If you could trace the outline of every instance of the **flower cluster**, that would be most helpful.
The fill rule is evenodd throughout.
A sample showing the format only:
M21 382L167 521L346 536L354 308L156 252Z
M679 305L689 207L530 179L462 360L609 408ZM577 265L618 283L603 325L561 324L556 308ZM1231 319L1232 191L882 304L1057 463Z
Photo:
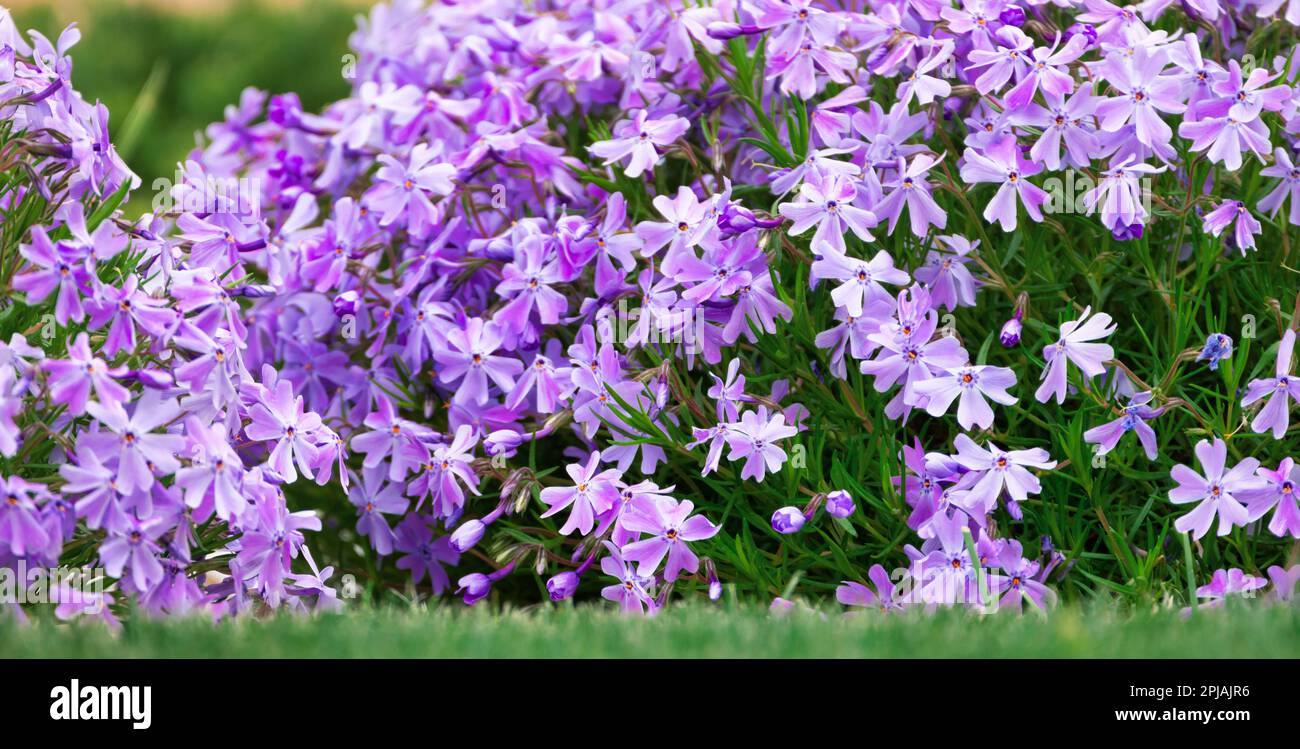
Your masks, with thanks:
M97 560L117 595L150 613L337 608L341 601L306 546L312 530L339 569L477 602L532 570L555 601L571 598L598 568L600 596L631 612L655 612L676 592L720 597L722 579L769 596L788 556L809 574L845 604L893 609L961 604L1051 607L1055 581L1094 548L1130 565L1129 545L1162 540L1109 526L1093 475L1132 431L1148 462L1163 460L1154 422L1185 414L1199 421L1201 471L1174 466L1171 503L1197 505L1173 524L1197 540L1264 520L1271 535L1300 538L1294 460L1227 459L1237 425L1174 393L1182 362L1199 358L1234 384L1246 365L1222 332L1186 350L1197 312L1174 318L1166 340L1143 327L1120 344L1122 316L1082 257L1130 251L1158 306L1203 293L1214 262L1250 263L1300 222L1300 88L1285 56L1258 66L1231 59L1282 6L1237 0L1116 6L1106 0L873 0L857 11L809 0L718 0L714 3L482 0L448 6L401 0L377 6L349 40L357 56L350 95L313 114L295 96L248 89L182 164L165 211L129 220L120 206L137 183L109 142L105 107L86 104L69 83L75 31L29 42L0 14L0 166L17 176L0 193L6 220L0 282L16 299L0 316L0 381L0 564ZM1278 319L1274 372L1226 399L1250 414L1249 429L1284 441L1300 385L1291 368L1298 314ZM1201 593L1215 598L1260 587L1234 568ZM1055 242L1082 277L1020 253ZM1167 371L1148 370L1142 346L1179 348ZM860 561L888 556L909 565L902 578ZM1062 196L1058 174L1090 182L1076 197ZM1101 238L1107 253L1075 247L1075 236ZM1006 325L978 324L985 309Z

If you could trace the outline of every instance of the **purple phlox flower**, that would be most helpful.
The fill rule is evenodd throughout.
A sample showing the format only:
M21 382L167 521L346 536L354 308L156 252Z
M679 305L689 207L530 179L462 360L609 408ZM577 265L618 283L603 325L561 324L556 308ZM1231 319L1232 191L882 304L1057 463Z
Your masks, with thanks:
M984 68L975 80L975 85L981 96L999 91L1015 76L1020 79L1027 71L1033 45L1032 40L1019 29L1013 26L1005 26L996 32L993 41L998 45L988 49L975 48L969 52L968 59L972 62L964 69L968 72L978 69ZM1032 92L1027 98L1032 98Z
M178 434L154 434L153 430L174 420L181 412L173 400L158 395L153 391L147 391L136 402L132 414L128 415L123 406L114 401L103 403L90 402L86 411L112 433L102 433L98 441L102 449L97 451L102 455L117 451L116 481L121 491L126 494L149 489L153 485L155 471L164 475L173 473L181 466L174 455L184 449L185 439Z
M455 328L447 333L446 346L436 351L434 357L437 364L439 381L446 384L461 380L455 396L459 400L483 405L489 400L489 378L504 392L510 392L515 385L514 377L522 372L523 364L515 358L494 354L502 345L504 337L500 326L492 321L485 322L480 318L475 317L466 320L463 328Z
M1281 181L1256 206L1258 210L1272 216L1276 215L1285 201L1290 197L1290 205L1288 217L1289 223L1294 226L1300 226L1300 168L1295 165L1289 152L1280 146L1274 151L1275 163L1259 171L1261 176L1279 178Z
M933 523L935 534L923 547L926 553L918 559L913 560L911 576L917 588L911 592L928 605L951 605L963 603L976 603L971 595L972 587L976 580L974 565L965 543L966 524L964 514L950 518L940 514L935 516Z
M621 552L625 560L638 563L638 574L643 576L652 575L666 557L664 576L667 581L676 580L682 571L692 574L698 571L699 559L687 544L712 538L720 529L702 515L690 515L695 506L688 500L679 502L671 498L655 496L634 504L622 521L627 529L634 532L649 534L649 538L630 543L622 548Z
M57 292L55 307L55 320L60 325L82 321L86 315L81 296L90 292L90 273L86 270L85 251L64 242L52 242L43 227L38 225L31 228L31 243L19 245L19 252L35 269L13 277L12 285L15 291L24 292L29 305L41 304L51 293Z
M1250 425L1255 433L1263 433L1271 430L1275 439L1281 439L1289 426L1290 400L1300 403L1300 377L1291 376L1292 357L1296 339L1296 330L1287 329L1278 344L1274 377L1255 379L1248 384L1246 393L1242 400L1242 407L1248 407L1267 396L1268 400L1256 415Z
M540 237L530 237L517 249L515 262L505 265L502 271L502 280L495 289L498 295L508 300L507 304L495 313L494 319L515 334L523 333L528 326L535 308L541 325L555 325L568 308L568 298L551 287L563 280L559 272L558 261L553 258L548 259L547 247Z
M455 165L444 162L441 142L435 141L433 145L422 142L413 146L406 164L387 154L382 154L377 158L381 166L375 175L375 185L362 200L366 207L380 214L380 224L386 227L402 221L414 237L425 237L430 228L440 223L439 212L430 199L430 195L441 196L450 195L455 189L454 179L459 174Z
M504 567L489 574L474 573L461 577L458 582L457 594L462 594L465 605L473 605L484 598L490 593L492 585L496 582L512 573L516 562L512 562Z
M130 516L126 528L119 532L111 532L99 549L99 558L109 576L121 579L138 593L143 593L163 579L164 569L158 557L162 551L157 541L169 528L157 517L142 520Z
M694 305L700 305L712 301L721 301L733 295L741 288L752 283L754 275L767 272L766 260L754 233L740 235L721 241L706 241L702 258L684 256L672 280L685 286L681 296L684 301Z
M854 84L846 87L837 94L819 103L810 115L810 126L825 145L831 146L838 145L851 126L851 115L857 105L867 100L868 94L862 86Z
M50 546L51 539L47 530L41 521L41 511L37 501L47 499L48 493L43 485L29 482L16 476L6 478L0 475L0 545L17 558L42 553Z
M591 532L597 517L609 511L618 502L620 494L615 482L622 476L619 471L612 468L600 470L601 451L593 451L585 463L574 463L566 466L566 471L573 483L570 487L547 487L541 491L541 500L550 507L541 517L549 517L567 508L572 507L569 517L559 531L563 535L568 535L577 530L584 535Z
M1295 593L1297 586L1300 582L1300 563L1289 568L1284 568L1278 565L1269 566L1268 572L1269 578L1273 585L1273 593L1275 600L1283 602L1290 602L1295 600Z
M1044 404L1054 395L1058 404L1064 402L1067 382L1067 362L1073 362L1088 379L1105 373L1104 363L1115 358L1114 349L1108 344L1091 342L1111 335L1116 329L1109 314L1100 311L1089 319L1092 310L1088 305L1077 320L1066 322L1060 325L1058 341L1045 347L1042 354L1047 363L1042 374L1042 383L1035 393L1035 398Z
M363 465L368 469L381 465L386 458L389 462L388 478L393 481L400 481L426 461L429 454L426 442L437 438L437 433L422 425L400 417L390 399L381 397L378 409L367 415L363 423L370 431L360 432L351 437L352 450L367 455Z
M1231 358L1233 350L1233 340L1224 333L1211 333L1207 338L1205 344L1196 361L1209 361L1209 370L1213 371L1217 370L1220 361Z
M643 221L635 226L635 235L643 242L639 252L645 257L652 257L666 246L667 250L661 265L661 271L666 275L672 276L678 272L683 257L694 255L693 248L710 229L716 230L716 224L711 227L705 219L709 207L707 203L700 202L690 187L680 186L675 199L662 195L654 197L653 204L666 221L661 222Z
M318 611L339 611L344 607L338 596L338 591L328 585L327 581L333 576L334 566L326 566L323 570L319 568L308 547L304 544L301 550L311 572L307 574L290 573L286 576L292 583L292 587L288 588L288 592L296 596L316 596L315 609Z
M716 401L716 408L718 421L728 420L733 422L739 418L740 404L752 401L750 397L745 394L744 389L746 380L744 375L739 373L741 359L734 359L728 364L726 379L719 378L716 374L709 373L714 383L707 392L708 396Z
M133 274L127 277L121 289L101 284L97 284L94 298L87 300L86 305L90 314L89 328L98 329L112 320L102 352L104 356L112 357L122 350L130 351L135 348L137 341L135 329L137 325L152 336L160 337L173 326L180 313L168 307L165 300L155 298L138 289L139 277Z
M99 402L124 404L129 397L129 392L113 379L122 376L126 371L124 367L109 368L102 359L95 357L90 350L88 335L83 331L68 347L68 359L45 359L40 366L49 376L50 394L54 403L67 405L69 413L75 416L84 413L92 388Z
M1056 461L1050 459L1048 452L1040 448L1006 451L991 442L981 447L965 434L959 434L954 441L957 452L955 460L970 471L982 473L965 499L968 506L983 506L986 512L991 512L1004 489L1017 504L1032 494L1041 492L1041 485L1037 477L1027 468L1050 470L1056 466Z
M960 306L974 306L977 287L977 282L966 265L973 259L969 256L979 247L979 240L970 240L958 235L944 235L937 237L938 243L934 249L928 251L925 264L915 272L916 280L926 285L933 305L953 310Z
M852 82L848 74L858 68L858 59L853 54L834 48L829 48L810 38L805 38L794 51L784 54L769 49L769 59L766 78L770 80L781 77L779 88L783 94L797 93L804 101L813 98L817 92L816 71L824 72L830 80L840 84L848 84Z
M1248 505L1249 521L1256 521L1275 508L1274 514L1268 526L1269 531L1279 537L1289 536L1300 538L1300 488L1300 468L1292 457L1282 459L1276 471L1261 467L1257 471L1257 476L1267 483L1263 488L1242 496Z
M822 45L833 44L840 28L840 20L836 15L814 5L812 0L757 0L752 3L755 25L770 31L769 54L787 56L794 54L807 40Z
M743 334L752 344L756 339L755 329L770 334L776 334L776 319L780 318L788 322L793 319L793 310L778 298L775 291L772 274L766 271L753 276L750 282L738 288L735 295L735 304L722 331L722 342L731 346ZM703 341L696 341L705 347L707 360L713 363L720 359L720 352L715 358L709 350L709 328L705 325Z
M416 509L421 507L426 490L432 497L435 511L443 518L451 518L459 514L465 504L465 488L475 495L479 495L478 478L472 467L473 451L478 441L474 427L468 424L459 424L451 443L439 443L433 450L423 475L408 487L409 492L421 497Z
M1249 120L1239 120L1230 115L1218 116L1208 116L1196 121L1185 120L1179 125L1178 136L1191 140L1190 150L1194 152L1205 151L1211 162L1221 163L1233 172L1241 167L1243 150L1254 151L1260 162L1264 162L1271 146L1267 124L1257 117Z
M660 162L660 154L656 147L667 147L684 135L689 128L690 122L684 118L671 114L661 118L649 119L646 110L637 110L630 119L620 120L613 128L613 139L596 142L586 148L595 156L605 159L606 165L631 157L624 171L629 178L636 178L653 169Z
M1143 223L1148 215L1149 191L1143 184L1151 175L1165 171L1167 167L1161 166L1157 167L1135 161L1132 155L1126 157L1103 172L1101 182L1083 195L1084 207L1090 214L1100 209L1102 224L1111 230Z
M358 517L356 528L358 534L369 539L371 545L379 555L384 556L392 553L396 537L383 515L405 515L410 502L403 494L403 485L398 482L388 482L382 466L362 470L360 480L354 481L348 496L349 501L357 509Z
M889 301L892 297L882 284L903 285L910 281L909 275L904 271L895 267L893 257L884 250L880 250L869 260L862 260L844 254L843 250L826 243L819 243L814 240L813 246L819 257L812 264L810 278L814 283L823 279L827 279L841 282L830 294L837 307L842 307L852 318L863 315L864 308L876 302Z
M1024 559L1021 543L1010 539L1003 547L997 560L1003 574L994 577L992 584L994 588L1001 591L999 606L1013 605L1017 611L1021 610L1023 602L1027 600L1040 610L1047 610L1056 602L1056 593L1035 578L1039 570L1039 562Z
M942 78L929 74L952 59L954 45L951 40L945 40L934 45L933 50L919 62L911 74L907 76L899 86L897 94L898 103L908 106L914 96L920 105L928 105L938 98L947 97L951 92L951 84Z
M915 393L926 398L926 411L933 416L940 416L946 413L954 401L959 398L957 417L962 429L969 429L974 425L984 429L991 427L995 415L984 399L988 398L1004 405L1014 405L1019 399L1009 394L1006 389L1016 384L1015 372L1009 368L983 365L966 365L956 368L949 368L943 373L915 384Z
M506 399L507 408L516 409L535 391L536 395L535 402L536 412L543 414L551 414L559 410L562 404L571 394L571 368L566 366L555 366L554 361L559 359L559 342L553 340L548 348L552 355L544 355L540 350L535 354L532 362L525 368L515 387Z
M723 448L727 441L729 429L728 424L720 423L708 429L693 427L693 440L686 445L686 449L693 449L707 442L709 443L709 449L707 453L701 475L706 476L711 472L717 469Z
M994 46L993 35L1002 23L1000 17L1004 0L964 0L960 8L944 7L940 8L940 14L947 23L950 30L961 37L968 39L975 49L990 50Z
M911 230L914 235L922 238L926 236L931 225L940 231L946 227L946 213L933 198L930 185L926 178L927 172L944 158L943 154L936 156L924 153L914 156L910 165L900 156L897 163L897 177L882 186L893 189L875 209L876 216L889 216L888 228L891 235L901 214L903 206L907 206Z
M834 176L839 176L849 180L861 176L862 169L858 164L832 157L853 153L853 148L824 148L809 151L803 162L790 169L774 172L770 189L774 194L783 195L806 180L819 180L823 182Z
M1226 469L1227 449L1224 440L1216 437L1212 444L1207 440L1200 440L1194 449L1204 472L1202 476L1184 464L1175 465L1170 474L1178 486L1169 491L1169 499L1176 504L1200 503L1196 508L1176 520L1175 527L1181 533L1191 533L1196 540L1206 535L1217 514L1219 519L1218 536L1227 535L1234 526L1247 524L1250 513L1237 496L1247 497L1266 486L1265 482L1254 475L1260 462L1253 458L1246 458L1230 469Z
M898 418L914 407L924 407L926 403L915 390L917 384L932 377L948 368L962 367L969 359L969 355L956 338L948 335L930 340L937 326L937 315L928 314L913 325L910 320L901 326L910 334L898 335L884 331L871 334L870 339L881 346L874 359L859 363L861 373L873 375L875 392L885 393L902 380L902 390L885 408L889 418Z
M962 179L969 183L994 183L999 185L998 191L982 213L986 221L999 223L1004 231L1014 231L1017 225L1017 197L1033 221L1042 222L1041 205L1048 200L1048 194L1028 181L1027 177L1035 175L1042 170L1042 166L1025 158L1014 136L1007 135L987 146L984 153L969 147L965 150L960 172Z
M738 422L728 423L725 438L730 448L729 461L746 460L741 472L741 478L762 481L767 472L778 472L788 456L777 442L798 434L797 427L786 425L783 412L770 415L766 406L761 406L756 410L744 412Z
M1214 92L1231 103L1226 115L1231 119L1240 122L1249 122L1257 119L1263 110L1278 112L1283 111L1291 100L1293 93L1287 85L1264 87L1269 83L1282 76L1282 72L1274 72L1264 65L1257 66L1244 75L1239 62L1234 59L1228 62L1228 75L1213 85Z
M606 540L604 544L609 553L601 561L601 569L603 573L618 580L618 583L604 587L601 592L602 597L618 604L621 610L626 613L644 613L648 606L652 612L656 606L653 593L654 578L638 574L633 563L624 559L617 546Z
M641 248L641 241L635 233L624 231L626 222L626 201L622 193L616 192L607 197L604 219L589 239L595 246L596 267L595 276L595 290L602 298L620 291L628 274L636 268L636 262L632 253Z
M778 209L779 213L793 222L787 231L790 235L799 235L816 224L817 229L812 240L814 246L826 244L840 253L845 253L844 232L850 230L864 242L874 239L869 229L878 223L876 215L853 204L858 195L858 187L850 178L833 174L824 178L813 173L800 189L801 201L782 203Z
M1095 112L1102 130L1115 133L1131 122L1135 127L1135 134L1139 142L1151 148L1167 147L1173 134L1171 128L1161 118L1160 113L1179 114L1184 112L1182 84L1176 76L1162 75L1167 62L1167 56L1160 52L1152 52L1141 46L1127 63L1111 67L1110 83L1120 94L1098 103Z
M277 606L284 593L284 582L291 569L291 562L305 541L303 530L320 531L321 521L314 511L288 512L282 495L277 492L265 492L257 501L254 525L246 530L237 543L239 551L235 559L246 583L255 581L254 588L272 607Z
M249 439L257 441L275 441L266 465L288 483L296 482L299 471L308 478L313 478L312 465L317 461L318 451L314 432L321 427L320 415L305 410L302 395L295 396L292 383L281 378L272 389L266 389L265 399L250 408L251 421L244 430Z
M550 60L553 65L564 69L564 77L570 81L596 81L606 74L618 76L627 68L629 61L628 55L596 38L592 31L587 31L571 40L561 36L550 45Z
M845 580L836 590L836 600L844 606L864 607L870 609L878 609L885 612L895 612L903 610L903 603L895 598L895 585L889 574L881 564L875 564L868 570L868 577L875 587L874 591L864 584Z
M1130 432L1134 432L1149 460L1157 460L1158 450L1155 431L1146 423L1163 413L1163 409L1148 406L1152 396L1150 392L1136 394L1124 409L1120 417L1103 425L1089 429L1083 435L1085 443L1097 445L1096 455L1104 455L1113 450L1124 435Z
M1225 605L1229 597L1254 598L1254 592L1267 586L1269 582L1266 578L1246 574L1238 568L1216 570L1211 577L1211 582L1196 589L1197 599L1208 599L1197 604L1196 608L1219 608ZM1185 616L1191 613L1191 608L1184 608L1181 613Z
M619 482L620 499L611 512L605 515L596 531L596 535L601 536L612 523L613 531L609 537L612 542L620 547L640 538L640 533L627 528L622 521L634 508L642 504L666 498L675 490L675 486L660 487L655 483L648 480L629 485Z
M196 518L205 519L214 514L222 520L233 522L243 515L248 503L241 490L245 469L241 458L231 445L225 426L219 423L207 425L195 415L185 420L186 435L191 444L188 456L191 463L176 472L175 486L184 491L184 503L195 512Z
M419 585L427 574L435 595L439 595L450 586L450 580L442 565L459 565L460 554L451 548L447 535L434 540L429 518L415 513L409 513L397 527L395 549L404 554L396 563L397 568L407 570L411 573L413 584Z
M1016 124L1037 128L1042 133L1029 151L1030 159L1041 162L1050 170L1060 169L1062 162L1062 146L1064 146L1064 162L1072 166L1083 168L1089 167L1100 146L1092 120L1092 115L1101 98L1093 95L1092 83L1085 83L1067 99L1063 95L1045 94L1046 108L1031 102L1013 114L1012 119Z
M1262 231L1261 223L1253 217L1243 201L1229 199L1224 201L1216 208L1203 217L1203 230L1217 237L1229 226L1233 226L1232 243L1243 255L1255 246L1254 236ZM1235 170L1239 167L1229 167Z
M638 274L637 283L640 305L635 312L635 321L631 330L627 332L623 342L629 349L656 344L671 339L671 335L667 333L674 314L673 306L677 299L677 294L674 290L676 283L670 278L662 277L656 281L653 267L647 267ZM696 259L692 254L683 258L683 263L688 263Z
M85 521L87 527L93 530L106 529L119 532L127 527L128 520L118 488L114 470L105 467L93 450L81 448L85 438L79 441L75 456L78 462L63 463L58 471L65 482L60 492L65 496L81 495L74 504L77 517Z
M1037 47L1024 54L1026 66L1017 85L1007 92L1005 102L1008 108L1020 109L1031 103L1040 87L1048 101L1061 98L1074 90L1074 80L1064 68L1082 55L1087 46L1087 39L1082 36L1071 36L1062 48L1058 49L1061 39L1059 33L1050 47Z

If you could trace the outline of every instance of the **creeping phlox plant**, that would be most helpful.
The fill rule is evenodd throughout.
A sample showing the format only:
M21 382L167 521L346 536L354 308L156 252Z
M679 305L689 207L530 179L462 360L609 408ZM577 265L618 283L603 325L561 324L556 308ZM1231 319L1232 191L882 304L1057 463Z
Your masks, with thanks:
M120 208L137 181L113 152L105 107L86 104L71 85L73 28L53 44L0 16L0 289L0 559L6 567L99 566L110 584L99 597L57 615L206 612L213 615L340 607L340 598L460 594L465 603L602 597L628 612L652 612L681 597L791 599L827 599L885 610L955 606L1028 610L1091 596L1210 605L1269 586L1287 600L1300 576L1295 451L1296 226L1300 224L1298 4L1269 0L1156 0L1120 7L1105 0L639 1L421 3L403 0L378 6L358 25L343 70L353 93L315 114L292 95L246 90L137 220Z

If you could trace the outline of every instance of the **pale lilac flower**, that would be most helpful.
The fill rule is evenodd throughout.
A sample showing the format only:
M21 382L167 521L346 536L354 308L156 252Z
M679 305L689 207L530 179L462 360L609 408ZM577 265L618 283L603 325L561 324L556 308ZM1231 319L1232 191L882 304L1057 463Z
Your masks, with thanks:
M1274 217L1288 197L1290 204L1288 219L1291 225L1300 226L1300 168L1295 165L1288 151L1279 146L1274 152L1275 162L1260 171L1260 176L1275 177L1281 180L1272 191L1257 203L1257 209ZM1300 0L1296 3L1300 7Z
M843 605L878 609L885 612L897 612L903 609L903 603L895 597L895 583L883 566L875 563L868 571L868 577L875 586L875 591L860 583L849 581L842 582L836 589L836 600Z
M298 470L309 479L313 477L312 465L316 462L318 451L313 433L322 426L319 414L305 411L302 395L295 396L291 382L282 379L277 382L275 389L267 391L265 401L254 404L250 411L251 423L244 429L250 440L275 441L268 462L269 468L290 484L297 480Z
M42 485L29 482L21 478L0 476L0 541L14 556L21 557L45 551L50 542L50 538L41 520L40 509L36 503L37 499L47 495Z
M637 110L630 119L620 120L613 128L614 139L597 142L587 147L592 154L605 160L606 165L631 157L624 171L629 178L636 178L653 169L660 162L660 155L656 147L667 147L685 134L690 125L689 120L673 115L649 120L646 110Z
M744 375L739 373L741 359L733 359L728 366L726 379L719 378L716 374L709 373L714 383L707 392L708 396L716 401L717 418L721 421L725 419L733 422L740 417L739 412L740 404L753 400L744 393L746 379Z
M1121 438L1129 432L1134 432L1149 460L1156 460L1158 453L1155 432L1146 422L1160 415L1164 409L1154 409L1147 405L1151 399L1151 392L1144 392L1134 396L1123 410L1123 415L1117 419L1086 431L1083 436L1085 443L1097 445L1096 455L1105 455L1115 448Z
M861 316L865 307L875 302L889 302L893 297L882 284L902 285L908 283L910 278L906 272L896 268L892 256L884 250L880 250L869 260L861 260L847 255L830 244L818 243L814 240L813 249L820 255L812 264L810 278L814 281L827 279L841 282L830 294L837 307L842 307L852 318Z
M781 412L770 416L765 405L744 413L739 422L728 424L725 437L730 448L728 459L733 461L745 459L740 478L762 481L767 472L779 471L787 458L786 453L776 442L797 435L797 427L785 425L785 416Z
M934 46L936 47L918 63L911 74L906 77L898 87L897 96L898 102L904 106L908 106L914 96L920 105L928 105L938 98L948 97L951 92L951 85L944 79L930 74L947 62L952 56L954 45L951 40L945 40Z
M1139 47L1138 53L1125 64L1113 66L1109 83L1121 94L1100 102L1095 109L1102 131L1115 132L1130 122L1135 126L1135 134L1139 142L1151 148L1167 147L1172 137L1172 129L1161 118L1160 113L1181 114L1187 108L1182 99L1182 85L1176 77L1162 74L1167 62L1164 54Z
M1006 389L1016 384L1015 371L1005 367L968 365L957 368L949 368L945 373L917 383L914 388L916 393L927 398L925 409L931 416L940 416L946 413L954 401L959 398L957 417L962 429L970 429L973 425L985 429L991 427L995 415L984 399L988 398L1004 405L1014 405L1019 399L1009 394Z
M601 592L602 597L618 604L623 613L645 613L647 606L653 611L656 606L652 592L654 581L653 577L637 574L634 564L624 559L617 546L606 540L604 544L610 553L601 560L601 570L607 575L616 579L618 583L604 587Z
M845 253L844 232L851 229L855 235L864 242L874 239L869 229L877 224L877 217L872 212L854 205L858 192L858 187L851 179L838 175L831 175L825 178L811 175L800 188L801 201L781 204L778 209L781 215L791 220L792 224L786 231L791 235L798 235L815 225L817 229L811 242L815 246L827 244L839 253Z
M1245 525L1249 519L1249 512L1237 495L1246 497L1265 487L1265 483L1254 476L1260 462L1253 458L1246 458L1230 469L1226 469L1227 447L1223 440L1216 437L1212 444L1207 440L1200 440L1194 449L1204 472L1202 476L1184 464L1177 464L1171 471L1171 476L1179 485L1169 491L1169 499L1176 504L1199 503L1195 510L1175 520L1175 528L1182 533L1190 533L1198 540L1207 533L1216 516L1219 520L1218 536L1226 536L1234 526Z
M389 226L403 219L412 236L423 237L440 222L438 211L430 199L430 195L443 196L451 194L455 189L454 179L459 172L455 166L444 161L440 142L434 145L422 142L415 145L406 164L387 154L382 154L377 158L381 166L375 176L375 186L366 196L366 206L380 214L380 225Z
M1116 329L1109 314L1100 312L1088 319L1092 309L1089 305L1078 319L1061 324L1059 329L1060 337L1057 342L1050 344L1043 349L1043 355L1047 363L1042 373L1042 383L1034 395L1037 401L1045 403L1054 395L1058 404L1064 402L1067 382L1067 362L1073 362L1082 372L1085 377L1090 378L1104 374L1104 363L1115 358L1114 349L1108 344L1091 342L1111 335Z
M999 185L998 191L982 213L986 221L999 223L1004 231L1015 231L1017 224L1017 199L1024 204L1026 211L1034 221L1042 221L1041 205L1048 199L1047 193L1026 179L1042 170L1041 166L1025 159L1014 136L1006 136L986 147L984 154L968 146L964 154L964 161L960 169L961 178L969 183L994 183Z
M86 270L83 252L62 242L52 242L42 226L36 225L31 228L31 244L19 245L19 253L36 268L14 277L12 283L14 290L25 293L28 305L38 305L52 293L57 292L55 307L55 319L59 325L82 321L86 314L80 298L90 291L90 275Z
M932 304L952 310L960 306L974 306L977 287L976 281L966 265L973 259L969 256L979 247L979 240L970 240L958 235L945 235L937 237L939 245L927 252L925 264L915 272L916 279L927 286Z
M1268 401L1251 422L1251 429L1257 433L1263 433L1271 430L1275 439L1281 439L1289 426L1290 400L1300 403L1300 377L1290 376L1292 358L1296 337L1296 331L1288 328L1279 342L1275 365L1275 377L1252 380L1242 401L1242 406L1247 407L1266 397Z
M549 517L571 506L570 515L559 531L563 535L568 535L577 530L584 535L591 532L597 516L602 515L615 506L620 495L616 482L622 474L615 468L600 470L601 451L593 451L584 464L574 463L566 466L566 471L573 483L570 487L547 487L541 491L541 500L550 507L541 517Z
M515 387L514 377L522 372L522 363L514 358L495 354L503 345L503 334L497 323L475 317L467 320L463 328L454 328L447 333L446 346L434 352L434 357L438 364L439 381L446 384L460 380L457 392L457 399L481 405L487 403L489 396L489 379L507 394Z
M1233 226L1232 243L1243 255L1249 250L1255 248L1254 236L1262 231L1259 221L1253 217L1243 202L1229 199L1224 201L1215 209L1203 217L1203 230L1217 237L1229 226ZM1234 170L1238 167L1229 167Z
M1209 599L1197 604L1197 608L1218 608L1224 606L1229 597L1254 598L1254 592L1268 585L1268 580L1261 577L1249 575L1237 568L1215 570L1209 583L1196 589L1197 599ZM1185 616L1191 613L1191 608L1184 608L1181 613Z
M1047 452L1040 448L1006 451L989 441L985 447L981 447L965 434L959 434L953 443L958 452L954 459L962 466L972 471L980 472L980 478L971 488L965 500L968 506L983 506L985 512L991 512L1004 489L1013 501L1018 503L1041 491L1041 483L1027 468L1050 470L1057 465Z
M621 549L623 559L638 563L638 575L645 576L652 575L666 557L664 576L667 581L676 580L682 571L692 574L698 571L699 559L687 544L712 538L720 530L702 515L690 515L695 506L688 499L680 502L666 497L657 497L638 502L623 519L624 527L634 532L650 534L649 538L630 543Z
M935 157L929 154L916 154L909 165L901 155L897 163L897 177L882 186L893 189L876 208L874 213L879 217L888 215L888 229L891 235L905 205L908 209L910 228L916 237L926 237L931 225L940 231L946 227L947 215L934 199L926 175L944 156Z
M107 428L114 436L105 441L106 452L116 449L118 455L116 481L124 495L149 489L154 483L154 469L163 474L171 474L179 468L179 462L174 455L184 449L185 439L177 434L155 434L153 430L170 422L180 414L174 401L154 396L148 391L136 403L130 416L120 404L113 402L87 404L87 412ZM108 447L115 443L117 448Z
M1300 468L1292 457L1282 459L1276 471L1261 467L1257 471L1257 476L1267 483L1264 487L1242 497L1247 501L1250 521L1256 521L1275 508L1274 514L1268 525L1269 531L1279 537L1290 536L1300 538L1300 483Z

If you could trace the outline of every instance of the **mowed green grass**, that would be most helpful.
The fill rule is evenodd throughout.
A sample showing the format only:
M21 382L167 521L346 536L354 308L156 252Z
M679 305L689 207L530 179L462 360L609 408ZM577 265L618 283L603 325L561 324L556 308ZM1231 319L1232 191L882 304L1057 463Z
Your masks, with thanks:
M47 620L24 625L0 619L0 658L345 657L500 658L788 658L965 657L1012 658L1129 657L1300 658L1300 608L1255 606L1205 612L1184 620L1174 611L1123 614L1082 608L1058 610L1046 619L1004 614L982 618L954 612L892 616L863 615L847 618L836 612L795 611L779 618L760 608L676 607L652 619L629 618L601 608L580 606L523 611L466 610L447 607L424 611L391 608L312 617L279 616L218 623L198 618L167 620L132 619L116 636L97 625L63 625Z

